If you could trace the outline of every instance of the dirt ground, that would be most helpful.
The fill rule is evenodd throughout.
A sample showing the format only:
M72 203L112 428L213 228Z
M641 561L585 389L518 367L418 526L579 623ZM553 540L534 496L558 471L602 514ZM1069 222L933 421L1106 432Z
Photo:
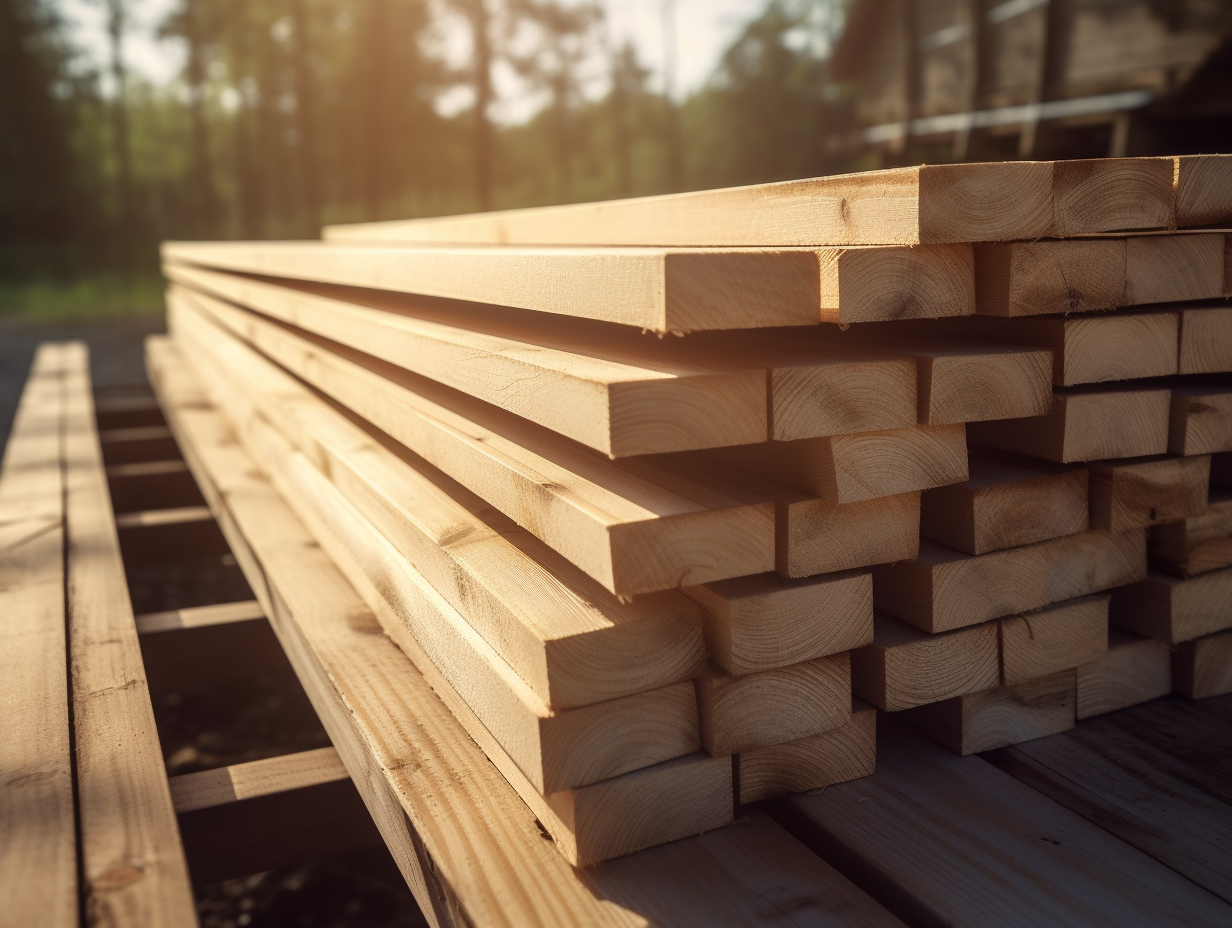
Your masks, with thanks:
M418 928L426 923L387 849L379 847L195 889L202 928ZM168 773L174 775L329 745L329 740L302 689L284 667L284 672L154 693L152 699ZM34 353L42 341L80 339L89 345L95 386L130 384L146 380L141 346L146 335L162 330L160 319L81 326L47 326L0 318L0 450L4 447ZM244 598L252 595L232 562L210 568L188 564L161 570L156 581L137 572L128 577L134 605L141 612Z

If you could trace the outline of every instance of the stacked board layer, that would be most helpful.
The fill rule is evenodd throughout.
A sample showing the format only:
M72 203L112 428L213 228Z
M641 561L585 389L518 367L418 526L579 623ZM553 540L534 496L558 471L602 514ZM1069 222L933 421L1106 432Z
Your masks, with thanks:
M573 863L581 866L728 824L741 804L856 779L875 770L878 712L895 712L962 754L1020 743L1173 690L1197 698L1232 689L1232 250L1222 230L1185 228L1197 203L1204 222L1232 224L1232 157L940 166L602 204L327 229L319 243L167 243L163 252L172 343L150 365L188 369L307 529Z

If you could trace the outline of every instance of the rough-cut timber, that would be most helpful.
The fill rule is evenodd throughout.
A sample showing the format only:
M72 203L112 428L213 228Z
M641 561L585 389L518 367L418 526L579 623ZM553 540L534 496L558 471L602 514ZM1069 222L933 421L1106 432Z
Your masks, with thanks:
M922 166L637 199L414 220L328 227L323 234L329 240L355 242L425 242L690 245L729 246L961 243L1067 236L1132 229L1166 229L1175 225L1175 158L1148 158L1065 162L1019 162Z
M1179 693L1191 699L1202 699L1232 693L1232 632L1225 632L1196 639L1181 645L1172 653L1172 672L1174 689Z
M695 680L703 748L712 756L721 757L795 740L839 727L850 719L851 674L848 653L841 653L770 670L735 677L716 667L709 667Z
M1202 514L1207 506L1210 466L1210 456L1164 457L1131 460L1093 462L1088 465L1091 527L1118 532L1185 519Z
M1128 306L1167 302L1178 302L1220 298L1226 293L1224 261L1225 236L1221 233L1206 234L1133 237L1126 240L1126 273L1124 305Z
M1151 565L1162 571L1188 577L1232 566L1232 492L1216 486L1210 490L1205 511L1201 514L1176 522L1158 525L1151 530L1150 543Z
M1225 569L1185 579L1180 579L1152 571L1148 577L1114 592L1110 614L1112 622L1122 627L1173 645L1232 628L1232 569Z
M838 728L794 741L762 748L734 756L738 803L747 804L782 795L805 792L873 775L876 764L876 708L858 699L853 699L850 721Z
M1059 464L976 446L969 451L969 478L966 482L925 491L921 497L921 535L966 553L977 555L1085 531L1088 527L1088 474L1084 467Z
M1092 663L1103 657L1108 647L1108 615L1110 596L1089 597L1029 613L1000 620L1001 684L1006 685L1020 683Z
M1232 155L1208 155L1204 156L1181 156L1178 160L1177 188L1175 209L1177 226L1182 228L1226 223L1232 214Z
M960 424L911 427L897 430L718 449L704 453L726 464L837 503L850 503L927 489L968 479L964 425Z
M997 628L995 623L984 623L953 631L930 634L884 613L876 613L874 643L851 652L852 688L854 693L886 711L898 711L997 686L1000 681Z
M812 324L819 321L819 272L816 252L793 250L669 250L653 248L590 248L426 246L370 247L301 242L163 243L163 261L314 282L364 287L499 305L634 326L660 332Z
M773 568L773 507L762 498L716 479L702 486L687 475L670 474L643 461L613 462L515 416L371 359L314 343L271 324L253 324L235 334L298 377L345 406L492 504L612 591L622 596L766 571ZM218 302L193 295L192 301L176 299L168 307L172 329L194 312L225 326Z
M1181 317L1178 374L1200 374L1226 372L1232 371L1232 308L1225 300L1212 305L1197 307L1187 307L1181 311Z
M932 542L922 542L918 560L873 568L875 606L928 632L944 631L1027 611L1141 580L1147 572L1146 531L1140 530L1119 535L1094 530L1025 546L973 557Z
M857 648L871 641L873 632L872 577L868 572L845 571L797 580L784 579L776 574L764 574L684 588L683 592L700 605L703 611L702 625L708 656L730 673L738 675L773 669Z
M1118 387L1063 388L1055 391L1051 411L1045 416L971 424L968 434L972 443L982 444L1063 463L1166 454L1168 444L1170 409L1170 394L1166 388L1142 388L1130 385Z
M1003 747L1070 730L1075 726L1076 672L1072 669L1048 676L967 695L910 710L907 717L916 725L956 753L967 755Z
M1171 652L1167 643L1127 631L1114 625L1108 629L1108 649L1102 658L1077 668L1077 692L1076 717L1083 719L1129 707L1167 694L1172 690L1171 669Z
M1169 452L1173 454L1192 455L1217 453L1232 451L1232 384L1191 385L1178 383L1172 387L1169 441Z

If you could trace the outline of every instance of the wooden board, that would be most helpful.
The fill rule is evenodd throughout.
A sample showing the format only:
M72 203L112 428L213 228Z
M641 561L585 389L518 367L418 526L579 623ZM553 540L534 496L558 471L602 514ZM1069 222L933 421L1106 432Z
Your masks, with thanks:
M873 775L876 765L876 733L877 713L874 706L854 698L850 720L836 729L789 742L742 753L734 757L737 802L747 804L792 793L806 792Z
M1162 924L1220 925L1232 915L1225 904L1190 881L979 758L961 758L883 716L878 747L878 771L873 777L783 801L774 811L800 837L913 924L989 928L1032 928L1041 924L1069 928L1145 928Z
M1232 385L1178 385L1172 387L1169 444L1169 453L1188 455L1206 454L1232 451Z
M1025 614L1000 620L1001 683L1005 685L1016 684L1087 665L1101 659L1108 650L1108 615L1110 596L1088 597Z
M1063 465L975 446L968 455L969 478L966 482L925 491L921 497L921 535L966 553L977 555L1081 532L1088 528L1088 472L1082 467Z
M712 756L723 757L791 741L837 728L851 719L851 674L848 654L844 652L766 671L734 676L712 665L697 678L696 685L703 748Z
M682 592L700 605L707 655L731 674L738 675L773 669L857 648L873 640L872 577L868 572L845 571L797 580L786 579L775 574L764 574L684 588Z
M1232 569L1224 569L1185 579L1180 579L1152 571L1148 577L1114 592L1110 616L1112 622L1130 630L1175 645L1232 627Z
M0 599L4 644L0 651L0 679L4 680L5 737L0 738L0 762L5 784L0 794L0 910L16 924L75 927L78 919L78 877L64 593L64 526L61 439L64 415L63 381L75 353L57 343L44 343L36 352L5 448L0 479Z
M850 503L922 490L968 479L964 425L956 424L915 427L888 431L716 449L705 453L721 462L836 503Z
M876 613L874 643L852 652L852 687L855 694L886 711L898 711L950 698L965 693L990 689L1000 682L997 627L995 623L983 623L959 630L930 634L884 613Z
M1203 699L1232 693L1232 633L1225 632L1199 638L1183 644L1172 653L1172 675L1174 687L1177 692L1191 699Z
M967 755L1021 743L1072 729L1075 724L1076 672L1072 669L1047 676L957 697L910 710L905 715L910 721L956 753Z
M773 505L737 487L712 481L705 485L639 461L613 462L524 420L388 366L324 348L287 331L254 320L243 336L273 361L349 409L479 495L616 594L628 595L766 571L773 568ZM192 303L175 299L168 308L173 330L198 310L225 324L220 303L195 296Z
M1209 494L1205 511L1200 515L1172 523L1154 526L1149 541L1152 566L1159 570L1181 576L1192 576L1232 566L1232 492L1214 487Z
M899 247L874 247L835 249L820 249L816 252L820 274L820 321L839 324L862 323L885 320L926 319L955 316L969 316L976 310L973 250L968 243Z
M413 455L400 455L274 366L229 339L219 343L189 340L193 357L219 403L255 447L261 447L271 432L311 460L333 485L466 620L550 708L561 709L593 703L693 678L705 661L698 608L676 591L644 594L626 603L457 483Z
M1222 297L1226 291L1224 261L1225 236L1221 233L1208 234L1132 237L1126 240L1126 276L1124 305L1142 305L1156 303L1201 300Z
M1169 228L1175 226L1175 158L919 166L770 184L598 203L326 228L325 238L336 241L381 241L604 244L737 245L903 244L994 241L1077 235L1134 228Z
M1177 521L1201 514L1206 511L1210 468L1210 456L1189 456L1093 462L1088 465L1089 473L1090 520L1092 528L1123 532L1142 527Z
M1108 630L1108 649L1099 660L1078 667L1076 715L1079 720L1126 708L1165 695L1171 691L1170 648L1166 643L1132 633L1112 625Z
M80 839L80 888L95 919L120 924L196 924L195 905L162 757L109 496L94 415L87 353L83 344L66 347L64 380L65 414L63 439L66 536L66 598L72 683L72 710Z
M1062 463L1145 456L1167 453L1171 396L1167 389L1127 387L1063 388L1055 391L1051 411L1046 416L971 424L969 431L970 441Z
M1094 530L1025 546L973 557L931 542L922 542L917 561L880 566L874 569L874 598L875 606L928 632L945 631L1031 610L1134 582L1146 576L1146 533L1142 530L1118 535Z
M1204 156L1181 156L1178 161L1176 204L1176 222L1179 227L1211 225L1225 222L1232 213L1232 157L1225 155L1208 155Z
M1183 374L1200 374L1232 371L1232 308L1225 300L1213 305L1187 308L1181 311L1181 318L1178 373Z
M670 250L655 248L591 248L414 246L372 247L302 242L166 243L161 246L163 261L323 283L365 287L499 305L621 324L661 332L814 324L820 321L818 254L801 250Z

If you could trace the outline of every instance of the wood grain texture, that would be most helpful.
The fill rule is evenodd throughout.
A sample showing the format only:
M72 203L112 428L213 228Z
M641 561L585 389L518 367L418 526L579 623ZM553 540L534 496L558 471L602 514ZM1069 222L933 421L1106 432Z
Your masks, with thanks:
M963 483L927 490L921 496L921 535L969 554L977 555L1085 531L1088 527L1088 474L1084 467L1062 465L976 446L969 451L969 479Z
M1172 677L1175 691L1191 699L1204 699L1232 693L1232 633L1225 632L1199 638L1183 644L1172 653Z
M135 617L135 624L140 635L153 634L161 632L216 626L222 624L259 620L265 617L260 603L255 600L241 601L143 614Z
M712 665L695 680L703 748L712 756L723 757L794 740L839 727L850 719L851 674L848 653L840 653L770 670L736 676Z
M1073 928L1141 928L1180 921L1196 925L1219 925L1230 915L1224 903L1181 876L979 758L961 758L883 716L878 747L878 771L873 777L787 800L774 811L801 838L914 924L944 924L968 928L1031 928L1043 924Z
M749 362L710 358L686 349L681 339L662 340L632 332L562 319L547 324L534 313L499 312L470 304L435 301L369 290L273 282L172 263L164 269L174 282L208 293L419 374L524 417L607 454L622 456L709 447L761 440L766 436L766 372Z
M1114 591L1110 616L1114 624L1173 645L1232 628L1232 569L1224 569L1185 579L1177 578L1153 571L1144 579Z
M1232 215L1232 155L1206 155L1202 156L1183 156L1179 158L1176 204L1176 223L1178 227L1211 225L1227 222Z
M721 462L836 503L850 503L922 490L967 479L965 431L963 424L923 426L887 431L717 449L704 453Z
M1045 416L972 424L968 430L971 442L1065 463L1166 454L1169 433L1170 395L1166 388L1110 387L1063 388L1055 391L1051 411Z
M1000 681L997 628L995 623L983 623L959 630L930 634L884 613L876 613L874 643L852 652L852 687L855 694L886 711L898 711L997 686Z
M64 416L63 385L75 353L55 342L38 347L18 406L0 470L0 609L5 644L0 650L5 737L0 738L0 768L4 784L0 797L0 910L16 924L67 928L78 924L77 835L74 803L65 612L64 519L61 439Z
M1194 455L1232 451L1232 385L1199 385L1177 384L1172 387L1169 440L1169 452L1173 454Z
M771 570L773 510L769 503L733 485L712 481L704 485L640 461L614 462L508 413L343 349L315 343L249 316L244 325L230 330L278 364L349 409L479 495L616 594L629 595ZM238 323L219 302L196 296L171 302L169 320L173 328L186 313L200 310L221 324Z
M154 719L94 418L87 351L80 343L66 349L64 447L67 602L82 885L88 919L101 923L196 924L195 907Z
M817 250L817 257L820 273L820 321L843 324L893 320L924 319L972 315L976 309L974 257L971 246L964 243L907 247L873 247Z
M669 250L654 248L613 248L418 246L355 246L306 242L166 243L161 248L163 261L322 283L356 286L499 305L633 326L659 332L812 324L819 321L819 275L817 254L803 250Z
M1119 535L1095 530L973 557L931 542L922 542L918 561L874 567L874 598L875 606L928 632L945 631L1020 613L1135 582L1147 575L1146 531L1140 530Z
M1176 158L1127 158L1091 159L1053 162L1053 220L1051 234L1058 236L1080 235L1085 231L1117 231L1135 229L1166 229L1174 227L1178 162Z
M876 733L877 713L874 706L854 698L850 720L836 729L789 742L742 753L734 757L739 804L747 804L788 794L820 789L872 775L876 766Z
M1124 239L1097 239L1072 241L1034 241L977 245L975 249L977 310L980 314L1008 317L1113 309L1124 304L1126 268L1126 248Z
M958 754L967 755L1025 742L1070 730L1075 726L1076 672L1072 669L1047 676L957 697L910 710L904 717Z
M189 340L195 364L206 373L211 393L255 448L277 455L275 444L307 456L343 497L380 532L501 656L550 708L560 709L589 704L692 678L705 663L698 608L676 591L645 594L625 603L459 484L412 455L400 455L279 370L231 340L211 343L205 331L201 341Z
M1076 715L1080 720L1126 708L1165 695L1171 691L1170 648L1166 643L1132 633L1112 625L1108 630L1108 649L1101 659L1077 667L1077 692Z
M1000 620L1001 684L1007 685L1019 683L1076 668L1098 661L1108 651L1108 615L1110 596L1088 597L1025 614Z
M1210 456L1166 457L1095 462L1088 464L1089 475L1090 519L1092 528L1123 532L1136 528L1176 521L1201 514L1206 511L1210 469Z
M1181 311L1180 336L1178 372L1182 374L1195 374L1225 372L1232 371L1232 307L1223 302L1214 305L1188 308Z
M1225 293L1224 234L1208 234L1132 237L1126 240L1126 276L1124 306L1211 299L1222 297Z
M873 632L872 579L868 572L847 571L796 580L787 579L774 574L764 574L684 588L682 592L700 605L703 612L702 625L709 657L728 672L737 675L773 669L857 648L871 641Z
M349 778L349 774L336 749L331 746L176 776L170 779L171 793L177 814L224 805L243 800Z
M1232 492L1219 488L1211 488L1204 513L1179 521L1156 526L1152 529L1149 543L1152 566L1159 570L1185 577L1197 575L1232 566Z

